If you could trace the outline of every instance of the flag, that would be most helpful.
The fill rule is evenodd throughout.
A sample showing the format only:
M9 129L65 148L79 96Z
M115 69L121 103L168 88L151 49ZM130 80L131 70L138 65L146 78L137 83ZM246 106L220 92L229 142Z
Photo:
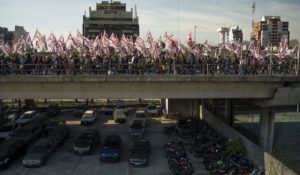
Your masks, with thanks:
M147 48L151 48L151 50L153 46L152 46L154 41L152 36L151 32L148 32L146 36L146 39L145 40Z
M242 55L242 45L241 40L238 40L237 46L236 47L235 52L240 59Z
M148 56L148 54L149 54L147 49L145 45L145 43L143 39L139 37L138 36L135 42L135 46L137 49L138 50L142 53L144 57Z
M191 31L188 35L187 39L186 40L186 44L188 48L188 49L192 50L194 46L194 43L192 39L192 35Z

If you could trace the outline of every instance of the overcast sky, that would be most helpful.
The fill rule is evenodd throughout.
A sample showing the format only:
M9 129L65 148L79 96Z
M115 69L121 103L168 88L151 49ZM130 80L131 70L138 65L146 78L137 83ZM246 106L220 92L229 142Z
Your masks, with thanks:
M140 19L140 30L141 36L145 36L148 31L152 32L153 36L157 38L161 35L163 36L165 32L174 33L176 37L185 40L188 33L194 31L194 26L198 26L197 33L197 42L203 42L207 39L212 44L217 44L219 41L219 36L217 32L217 28L223 26L240 26L244 34L244 40L249 40L251 30L252 12L252 0L121 0L127 4L127 10L133 8L135 4L137 5L138 15ZM70 32L75 34L77 30L82 31L82 16L86 9L87 13L90 5L95 10L97 0L0 0L0 26L8 27L10 30L14 30L14 25L19 25L24 26L26 30L30 32L31 36L34 35L36 28L43 34L49 34L52 30L58 37L61 33L66 37ZM300 39L300 10L300 0L256 0L256 13L254 18L257 22L263 15L281 16L282 20L290 22L291 39Z

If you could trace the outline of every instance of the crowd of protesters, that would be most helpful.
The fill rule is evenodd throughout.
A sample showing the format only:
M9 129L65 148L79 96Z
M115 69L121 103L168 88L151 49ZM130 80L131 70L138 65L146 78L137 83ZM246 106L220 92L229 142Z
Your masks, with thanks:
M83 56L79 56L74 53L72 57L66 56L51 56L51 54L46 55L30 54L6 56L2 54L0 56L1 75L58 75L65 74L69 75L84 74L112 74L116 75L121 74L144 74L148 75L157 74L193 74L216 75L229 75L233 74L246 75L269 74L296 75L299 71L299 67L298 60L290 57L281 58L273 57L271 60L270 57L261 58L257 59L249 53L241 59L236 57L222 56L218 56L214 58L206 56L196 58L192 53L186 54L179 53L174 55L168 53L162 52L158 59L150 57L144 57L136 52L129 56L121 57L116 54L109 56L97 56L91 60L89 55Z

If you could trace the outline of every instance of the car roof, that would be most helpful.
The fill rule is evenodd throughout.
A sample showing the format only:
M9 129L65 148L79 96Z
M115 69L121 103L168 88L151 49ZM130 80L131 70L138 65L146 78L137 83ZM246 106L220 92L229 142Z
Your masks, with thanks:
M37 111L27 111L23 114L32 114Z
M143 111L139 110L141 111L136 111L136 114L145 114L145 111Z
M95 112L92 110L88 110L84 113L87 114L93 114Z
M123 112L124 114L124 110L122 109L115 109L114 112Z

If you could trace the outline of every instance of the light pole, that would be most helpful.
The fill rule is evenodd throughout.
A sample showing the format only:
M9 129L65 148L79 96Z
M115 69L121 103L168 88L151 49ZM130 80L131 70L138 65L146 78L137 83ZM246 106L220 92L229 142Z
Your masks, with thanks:
M194 41L196 44L196 30L198 27L199 26L194 26Z

